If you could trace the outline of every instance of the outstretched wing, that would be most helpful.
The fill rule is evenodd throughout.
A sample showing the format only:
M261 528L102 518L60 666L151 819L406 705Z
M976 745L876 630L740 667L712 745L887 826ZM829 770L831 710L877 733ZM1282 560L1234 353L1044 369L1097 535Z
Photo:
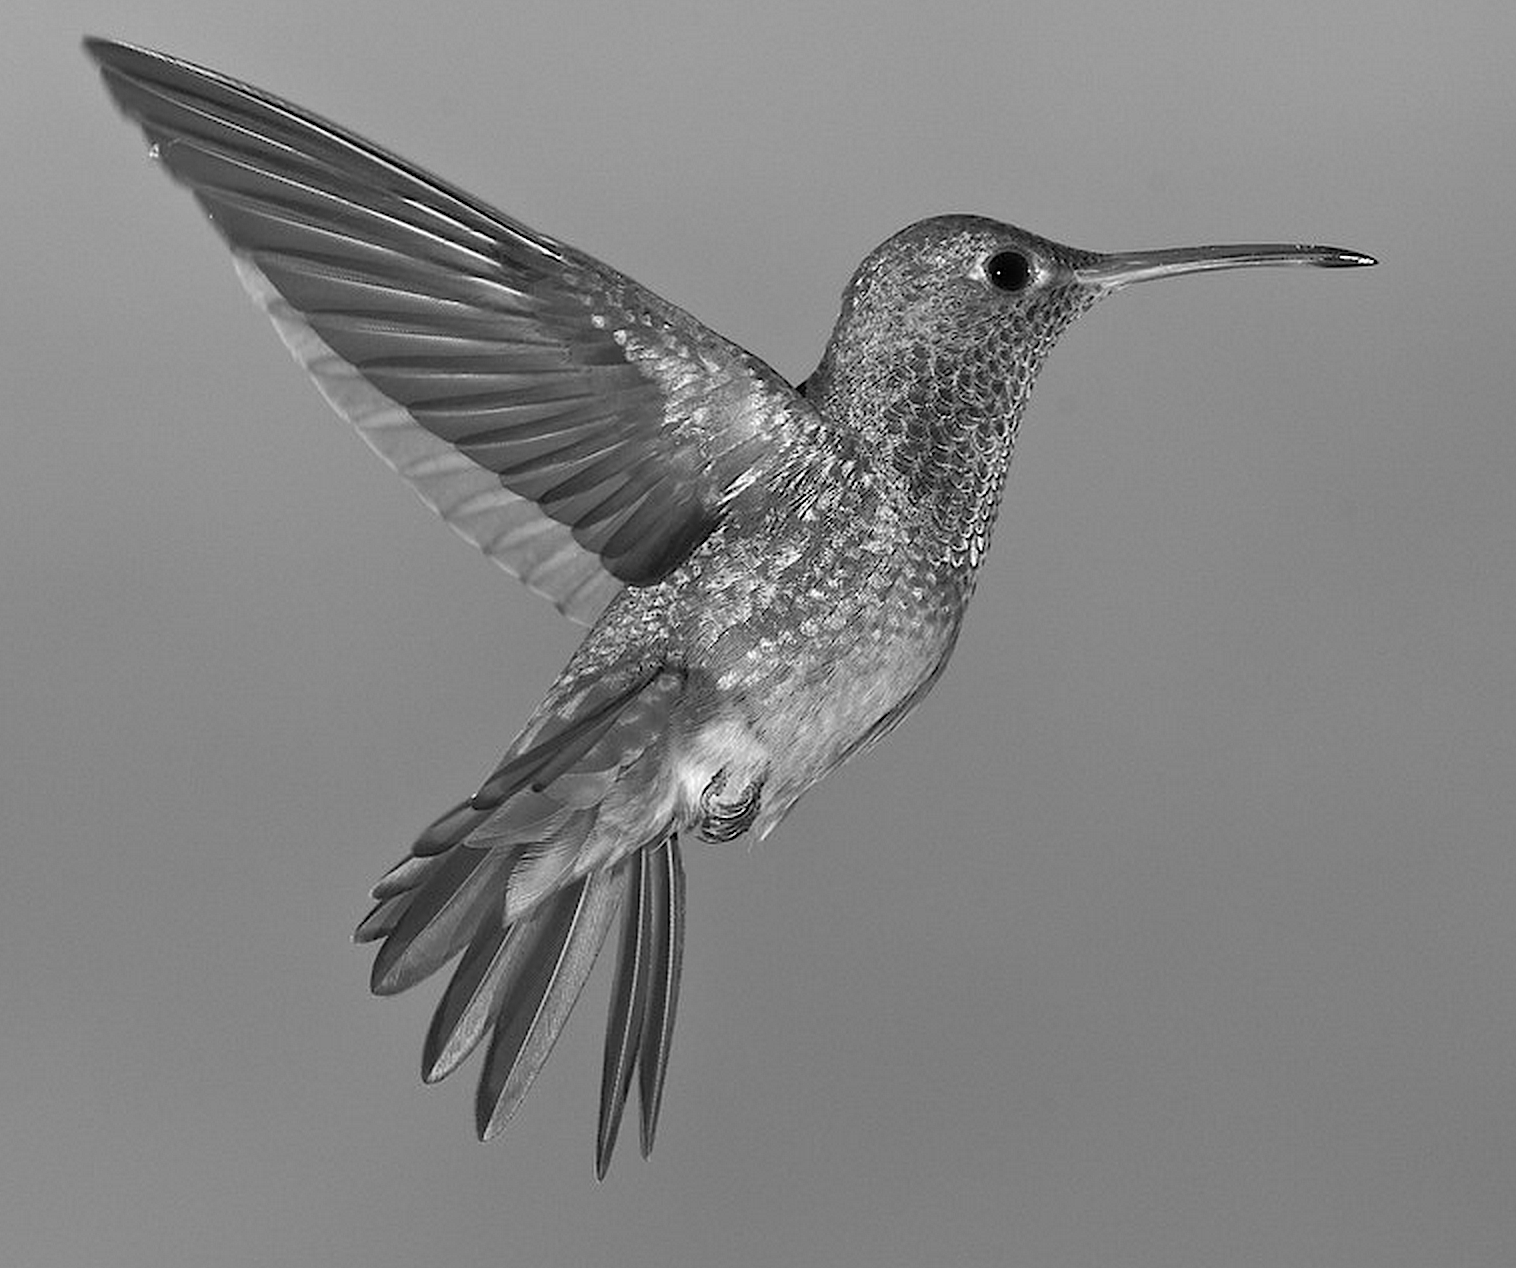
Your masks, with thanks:
M92 38L85 43L118 107L142 128L169 174L190 189L232 250L242 279L329 401L455 530L571 617L589 623L621 585L652 585L681 564L748 489L811 460L822 424L812 408L771 369L622 274L537 232L359 137L258 89L159 53Z

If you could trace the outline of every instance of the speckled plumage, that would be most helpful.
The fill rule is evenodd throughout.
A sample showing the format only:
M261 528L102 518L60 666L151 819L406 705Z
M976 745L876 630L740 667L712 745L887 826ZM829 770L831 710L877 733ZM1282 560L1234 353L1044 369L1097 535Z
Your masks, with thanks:
M358 939L380 941L371 983L378 994L403 990L458 958L423 1047L423 1077L441 1079L488 1037L478 1100L479 1133L491 1136L514 1112L550 1050L618 910L624 913L603 1070L597 1167L605 1173L632 1082L638 1082L643 1153L656 1129L682 966L684 886L680 835L718 842L771 831L806 790L895 725L929 690L949 658L992 531L1019 421L1042 360L1066 327L1105 294L1133 281L1204 269L1282 263L1340 266L1372 262L1333 248L1290 246L1207 248L1114 256L1076 250L987 218L952 215L919 222L882 243L856 270L820 366L801 389L632 280L347 132L258 90L170 57L106 41L87 41L118 106L143 128L167 172L190 189L233 251L241 279L330 402L454 529L592 630L477 793L436 820L378 885Z

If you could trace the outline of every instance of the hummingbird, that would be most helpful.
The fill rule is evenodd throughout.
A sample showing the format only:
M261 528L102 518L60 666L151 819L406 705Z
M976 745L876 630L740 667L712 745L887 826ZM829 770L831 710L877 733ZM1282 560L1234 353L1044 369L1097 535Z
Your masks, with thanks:
M1042 362L1069 324L1109 294L1136 283L1209 270L1293 264L1339 269L1376 263L1361 252L1311 244L1253 244L1103 253L1070 247L990 218L956 213L922 220L887 238L855 270L818 368L798 386L638 282L341 127L239 80L158 52L93 37L84 42L118 108L145 133L153 159L192 193L231 251L242 282L329 402L458 534L590 631L478 790L432 822L377 884L355 940L377 943L370 988L381 996L404 991L456 960L422 1046L423 1080L441 1080L486 1042L475 1106L481 1140L500 1132L543 1067L618 915L620 923L601 1078L595 1170L604 1178L634 1081L643 1156L654 1145L683 966L686 888L681 842L765 838L811 786L889 733L929 692L950 658L991 537L1018 427Z

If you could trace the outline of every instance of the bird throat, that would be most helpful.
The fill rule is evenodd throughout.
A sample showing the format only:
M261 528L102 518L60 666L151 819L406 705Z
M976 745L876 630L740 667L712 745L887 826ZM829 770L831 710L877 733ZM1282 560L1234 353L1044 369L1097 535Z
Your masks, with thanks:
M997 314L999 320L980 322L978 330L959 328L958 339L914 338L910 329L883 330L869 322L851 323L846 312L820 367L806 385L806 395L825 416L862 439L876 470L883 474L922 563L954 583L966 599L990 541L1021 420L1043 359L1064 329L1095 300L1071 288L1060 300L1030 313Z

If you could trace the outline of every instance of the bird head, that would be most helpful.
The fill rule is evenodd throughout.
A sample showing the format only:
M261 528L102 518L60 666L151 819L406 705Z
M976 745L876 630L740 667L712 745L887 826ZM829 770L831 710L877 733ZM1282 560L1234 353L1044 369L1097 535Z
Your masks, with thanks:
M895 234L870 253L850 279L827 352L805 390L819 410L858 435L905 480L909 503L920 510L923 529L935 540L944 563L974 567L987 545L1017 426L1042 361L1068 326L1102 298L1132 283L1210 270L1287 264L1337 268L1374 263L1368 256L1335 248L1292 244L1238 245L1101 253L1070 247L1010 225L982 217L954 215L923 220Z

